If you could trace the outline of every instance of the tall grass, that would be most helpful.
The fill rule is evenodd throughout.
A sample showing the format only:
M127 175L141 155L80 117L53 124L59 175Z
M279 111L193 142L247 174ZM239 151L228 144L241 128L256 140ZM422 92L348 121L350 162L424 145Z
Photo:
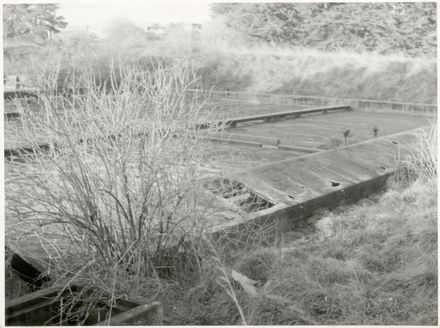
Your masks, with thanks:
M421 130L417 144L412 147L412 151L409 153L408 157L404 159L404 165L415 174L419 179L432 180L437 177L437 149L438 151L437 133L438 125L435 123L430 126L429 130Z

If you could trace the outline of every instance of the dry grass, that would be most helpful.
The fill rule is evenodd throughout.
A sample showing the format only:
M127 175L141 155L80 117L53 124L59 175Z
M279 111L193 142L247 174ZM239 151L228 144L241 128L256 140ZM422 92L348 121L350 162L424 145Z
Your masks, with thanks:
M438 148L437 135L437 127L436 118L434 118L434 123L430 127L428 131L424 130L420 130L419 141L413 148L408 157L404 159L403 164L405 166L416 176L422 179L431 180L437 176L437 152Z
M248 324L279 325L285 324L296 325L316 324L321 325L385 325L437 325L437 197L435 179L423 182L420 178L406 189L391 189L383 194L324 215L317 223L317 233L292 241L286 240L282 248L263 248L244 254L235 267L250 278L260 281L259 293L256 299L242 295L241 301Z

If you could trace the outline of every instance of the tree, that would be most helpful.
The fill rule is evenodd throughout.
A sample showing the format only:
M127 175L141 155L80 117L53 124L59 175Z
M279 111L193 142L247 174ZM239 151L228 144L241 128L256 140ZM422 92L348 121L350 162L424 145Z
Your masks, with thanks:
M281 3L263 3L241 4L233 4L221 3L212 5L212 10L215 16L223 16L227 25L237 30L250 38L271 43L282 43L288 40L292 42L301 38L301 32L300 25L304 19L301 11L306 8L304 5L296 5Z
M23 39L37 42L41 40L46 40L51 38L52 33L59 33L61 28L65 28L67 24L64 17L55 15L60 5L56 4L4 4L3 9L4 39Z

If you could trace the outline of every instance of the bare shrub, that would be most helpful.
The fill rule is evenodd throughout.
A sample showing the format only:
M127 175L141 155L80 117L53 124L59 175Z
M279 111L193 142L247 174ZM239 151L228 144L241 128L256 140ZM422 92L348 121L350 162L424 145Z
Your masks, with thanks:
M56 76L45 82L44 91L39 94L40 109L34 112L25 104L17 103L22 119L13 125L17 136L31 151L21 153L22 165L22 170L28 173L24 179L14 180L7 187L8 243L19 243L31 233L38 238L39 247L44 248L52 275L67 286L67 282L79 283L99 294L96 298L106 299L109 306L119 297L136 297L144 293L152 295L161 287L160 278L168 278L180 260L179 270L185 270L187 262L192 259L192 270L197 270L197 255L193 240L203 235L212 206L198 175L206 143L196 137L195 122L209 120L209 111L202 110L203 104L188 89L195 88L196 79L189 66L184 64L168 68L157 65L154 72L121 66L116 67L120 78L116 83L116 69L113 65L109 91L102 87L90 73L76 80L78 88L62 95L56 87ZM14 234L14 225L25 226L23 235ZM217 132L218 126L206 126L207 130ZM74 314L80 322L88 316Z

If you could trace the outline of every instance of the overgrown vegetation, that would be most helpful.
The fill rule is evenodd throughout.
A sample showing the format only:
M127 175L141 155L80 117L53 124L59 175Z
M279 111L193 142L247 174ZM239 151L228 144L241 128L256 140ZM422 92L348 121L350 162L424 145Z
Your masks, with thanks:
M437 259L437 183L436 179L437 147L436 126L428 133L420 135L420 143L402 163L400 173L389 180L389 189L383 193L374 195L355 204L317 215L310 219L303 228L284 235L284 241L275 243L268 239L250 247L247 251L237 249L233 256L232 267L249 278L250 286L256 288L256 296L234 281L236 300L228 299L222 290L211 280L204 281L190 292L192 302L172 303L176 308L173 323L212 324L238 324L243 321L234 304L239 303L247 324L260 325L382 325L437 325L438 266ZM399 178L399 174L407 175L407 179ZM314 222L315 229L306 228Z

